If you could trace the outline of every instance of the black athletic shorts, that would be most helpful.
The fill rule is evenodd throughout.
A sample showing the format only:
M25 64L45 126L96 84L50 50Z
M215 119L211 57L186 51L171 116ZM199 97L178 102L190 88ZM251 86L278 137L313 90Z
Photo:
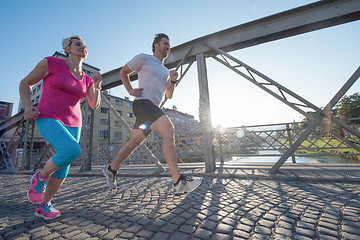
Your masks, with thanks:
M135 125L134 123L133 129L141 129L146 137L151 133L150 125L158 119L165 114L160 108L151 101L146 99L138 99L140 100L135 100L133 103L133 112L136 118Z

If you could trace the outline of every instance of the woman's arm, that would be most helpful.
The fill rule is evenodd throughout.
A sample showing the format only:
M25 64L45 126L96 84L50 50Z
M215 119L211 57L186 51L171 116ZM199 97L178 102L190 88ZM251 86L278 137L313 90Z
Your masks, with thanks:
M94 83L90 86L87 93L87 97L89 102L90 107L93 109L97 109L100 105L101 101L101 97L100 95L102 78L99 72L94 72L93 75L93 79Z
M24 113L23 116L26 121L31 120L36 117L38 116L39 112L38 108L34 106L33 105L31 101L31 90L33 85L34 85L42 79L43 79L48 76L48 66L47 59L45 58L37 64L33 70L22 80L21 81L19 85L19 91L20 95L23 105L24 109Z

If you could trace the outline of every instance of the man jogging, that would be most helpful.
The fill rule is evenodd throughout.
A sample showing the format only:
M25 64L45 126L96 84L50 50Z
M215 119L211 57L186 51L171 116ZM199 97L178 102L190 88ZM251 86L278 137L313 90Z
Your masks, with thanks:
M106 178L109 188L116 188L116 172L119 167L147 137L153 129L162 136L162 151L172 176L174 187L173 189L175 194L187 193L196 189L202 182L201 178L194 179L186 177L180 173L177 162L175 146L174 127L171 121L168 117L159 107L164 95L171 100L173 95L178 74L175 70L168 70L163 64L170 52L170 42L169 38L165 33L156 34L152 46L153 55L144 54L140 54L136 56L125 65L120 71L120 77L128 93L136 98L133 103L133 112L136 118L130 138L118 153L116 157L111 164L104 167L102 171ZM138 76L138 88L132 88L129 76L132 72L137 72Z

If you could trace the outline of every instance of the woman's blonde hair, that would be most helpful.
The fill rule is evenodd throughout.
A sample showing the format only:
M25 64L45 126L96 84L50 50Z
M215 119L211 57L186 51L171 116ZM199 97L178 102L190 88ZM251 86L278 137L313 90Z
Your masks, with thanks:
M75 35L73 36L72 36L68 38L63 39L63 49L67 57L69 56L67 51L71 44L73 39L77 39L83 42L84 42L82 38L79 36Z

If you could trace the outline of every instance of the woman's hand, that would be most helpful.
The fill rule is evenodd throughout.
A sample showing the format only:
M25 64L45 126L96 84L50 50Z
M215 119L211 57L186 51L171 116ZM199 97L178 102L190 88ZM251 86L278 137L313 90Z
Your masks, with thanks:
M32 120L40 114L40 113L37 107L35 106L30 106L32 107L27 107L24 111L23 116L25 121L30 121Z
M103 79L102 78L101 74L98 72L93 72L93 76L94 86L97 88L101 88L101 84Z

